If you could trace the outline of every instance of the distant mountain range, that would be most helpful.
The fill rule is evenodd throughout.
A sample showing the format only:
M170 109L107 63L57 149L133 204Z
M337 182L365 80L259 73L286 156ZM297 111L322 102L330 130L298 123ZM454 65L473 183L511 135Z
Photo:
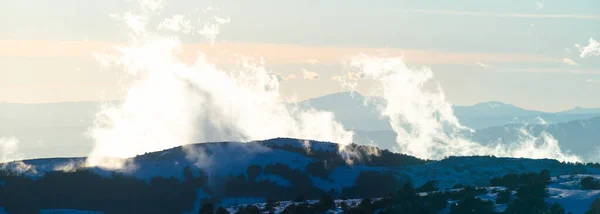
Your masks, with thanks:
M586 160L596 160L600 150L600 108L584 108L576 107L570 110L552 113L539 111L528 110L500 102L486 102L468 106L453 106L454 114L463 125L475 129L475 133L468 136L474 141L485 144L498 143L508 144L518 142L522 129L528 130L533 136L539 136L541 132L545 131L555 137L562 149L582 157ZM336 115L336 119L346 127L353 129L355 133L355 142L361 144L368 144L372 143L386 149L392 149L396 144L396 135L392 130L387 120L378 116L377 105L384 102L378 98L364 97L357 93L342 92L301 102L299 106L308 106L321 110L331 111Z
M576 107L570 110L559 112L546 112L522 109L513 105L500 102L486 102L468 106L453 106L454 114L459 120L461 124L474 129L479 129L508 124L550 124L585 119L600 116L600 108L592 108L588 109L584 108ZM365 97L358 93L342 92L320 97L304 101L297 104L305 107L309 106L319 110L324 110L333 112L338 120L348 128L365 131L386 130L391 130L388 122L385 118L381 118L377 110L377 105L386 102L382 99L377 97Z
M92 141L84 134L92 125L95 114L99 110L101 102L75 102L36 104L16 104L0 102L0 137L17 137L20 141L19 152L24 154L23 158L83 156L88 154L92 147ZM488 102L467 106L453 106L454 112L462 125L478 130L472 138L485 142L489 140L506 139L512 139L513 132L503 130L512 127L521 127L523 123L535 131L550 127L549 132L553 134L564 147L578 154L591 154L590 146L594 146L597 139L592 125L578 129L575 124L584 123L596 124L597 120L585 121L592 118L600 116L600 108L588 109L577 107L566 111L552 113L522 109L513 105L497 102ZM333 112L337 120L347 128L356 132L355 143L366 144L372 141L377 145L383 148L392 148L395 144L395 135L392 131L387 119L380 116L377 107L386 101L378 97L365 97L358 93L343 92L328 95L296 103L287 104L304 108L311 108ZM582 121L567 123L573 121Z
M473 134L464 136L474 141L484 144L504 144L506 145L519 142L523 136L521 130L525 130L531 135L536 137L540 135L543 131L551 135L557 140L562 150L581 157L585 161L597 162L599 160L600 148L600 117L583 120L577 120L561 123L541 125L539 124L510 124L475 130ZM366 131L360 131L358 129L355 133L355 142L361 144L369 145L371 141L382 148L391 149L396 145L396 133L390 130Z

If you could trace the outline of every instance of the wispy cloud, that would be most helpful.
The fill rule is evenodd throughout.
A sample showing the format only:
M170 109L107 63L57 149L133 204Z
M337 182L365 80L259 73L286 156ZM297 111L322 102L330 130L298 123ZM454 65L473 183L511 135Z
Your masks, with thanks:
M236 63L236 55L263 59L270 64L339 64L341 60L359 53L376 56L402 56L407 63L416 64L426 64L430 65L439 64L473 65L473 62L495 63L516 62L555 62L559 59L541 55L529 54L501 53L483 53L448 51L425 49L370 48L360 47L306 46L294 44L284 44L237 42L218 42L213 45L198 43L186 43L182 45L181 50L177 55L184 61L195 62L200 53L204 53L209 61L219 64ZM118 54L114 47L121 45L113 43L70 41L56 41L48 40L44 41L20 40L0 40L0 57L62 58L93 59L91 52Z
M307 69L302 69L302 73L305 80L318 80L320 76L318 73L311 71L305 70Z
M589 79L588 78L585 82L589 84L600 84L600 80Z
M406 10L406 12L426 14L444 15L463 16L471 16L488 17L511 18L521 18L544 19L600 19L600 15L580 14L535 14L513 13L489 12L479 12L465 11L443 10L434 10L414 9Z
M590 38L588 42L588 45L583 47L581 45L577 44L575 45L579 50L581 54L580 55L581 58L583 58L591 56L600 56L600 43L592 38Z
M539 1L537 1L536 4L536 10L539 11L543 9L544 7L544 5Z
M569 58L564 58L563 61L563 63L568 64L566 65L576 66L579 64L577 63L571 59Z
M531 67L527 68L512 68L504 70L502 71L513 72L523 72L544 73L563 73L582 74L598 74L600 73L596 70L592 69L581 69L580 67L562 68L546 68Z
M358 80L363 79L367 76L366 75L364 72L347 72L343 75L335 75L330 79L338 81L343 80L350 80L354 81Z
M476 65L477 65L484 68L491 68L491 66L487 64L485 64L481 62L477 62Z

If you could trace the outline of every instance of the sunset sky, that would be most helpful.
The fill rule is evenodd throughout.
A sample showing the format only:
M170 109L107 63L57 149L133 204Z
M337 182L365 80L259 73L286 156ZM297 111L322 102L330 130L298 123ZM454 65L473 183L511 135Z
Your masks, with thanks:
M345 0L329 1L281 1L269 0L247 1L195 1L183 0L168 5L164 11L189 16L203 13L203 8L217 8L211 14L229 18L230 22L222 25L214 46L209 45L203 37L195 36L182 37L183 51L180 55L183 60L195 58L200 50L217 64L225 66L230 63L225 59L233 54L264 59L266 69L282 77L281 88L284 97L302 100L344 90L335 79L344 74L343 60L360 53L385 56L403 56L408 64L415 67L428 66L434 71L434 81L439 82L451 104L466 105L488 101L500 101L530 109L557 111L579 106L586 107L600 107L600 47L593 45L593 41L600 40L600 3L596 0L564 1L560 0L526 1L491 0L487 1L402 1L396 0L374 1ZM109 14L120 14L129 10L131 2L112 0L26 0L14 1L0 0L4 2L0 9L0 102L32 103L93 100L116 100L123 99L122 86L128 83L117 69L102 67L92 56L92 52L111 52L113 46L128 42L128 31L122 23L111 18ZM589 46L589 54L581 54Z

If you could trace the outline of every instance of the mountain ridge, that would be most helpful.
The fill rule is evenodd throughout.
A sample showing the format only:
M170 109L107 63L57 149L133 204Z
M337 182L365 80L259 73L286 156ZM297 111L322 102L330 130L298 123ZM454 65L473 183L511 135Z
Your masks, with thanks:
M27 159L39 157L70 156L82 156L88 154L93 148L93 140L84 134L93 124L94 116L100 108L100 103L84 102L82 103L68 103L66 109L57 104L51 104L47 106L39 104L9 104L0 104L0 137L16 137L20 142L19 151ZM392 130L388 120L382 117L377 110L377 102L382 103L383 99L375 99L375 103L365 101L372 98L359 93L342 92L287 105L291 107L312 108L319 110L334 112L335 118L346 128L360 134L355 137L358 144L368 144L368 140L360 133ZM509 104L493 101L475 105L477 108L454 106L455 114L461 124L476 130L512 124L552 124L592 118L600 115L596 114L546 113L542 114L532 113L537 111L524 110ZM503 110L501 106L520 112L520 118L504 113L500 116L491 114L484 109ZM383 141L375 141L385 148L392 148L395 144L394 134L384 134L384 136L392 136Z

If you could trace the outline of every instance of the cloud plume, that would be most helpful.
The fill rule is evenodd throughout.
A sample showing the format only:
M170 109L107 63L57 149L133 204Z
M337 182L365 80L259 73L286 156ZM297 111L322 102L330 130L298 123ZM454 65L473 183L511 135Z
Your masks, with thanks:
M19 158L17 155L17 150L19 141L16 138L12 137L8 138L2 137L0 137L0 163L2 163L12 161Z
M259 140L278 137L287 137L328 141L344 144L352 143L353 134L336 121L332 113L310 109L301 109L282 104L279 90L281 77L266 71L263 63L240 58L234 68L222 68L208 61L203 52L191 63L182 62L178 57L182 48L181 42L175 36L163 36L150 30L160 26L149 26L150 20L160 13L160 5L150 4L156 10L144 10L139 14L126 14L123 19L132 30L131 41L126 45L115 47L117 54L98 58L109 62L104 65L112 65L122 70L124 75L134 80L125 87L126 99L120 104L106 104L97 115L89 134L95 141L95 145L87 161L88 166L135 169L125 158L151 151L155 151L182 145L212 141L242 141ZM428 159L438 159L453 155L489 155L541 158L553 158L572 161L579 158L562 152L550 135L532 136L524 135L524 140L510 145L486 146L467 140L462 134L473 131L467 127L462 126L452 112L451 104L447 102L440 85L436 92L425 92L424 85L433 77L432 70L408 68L401 58L382 58L360 55L351 60L350 66L358 70L336 78L346 87L355 86L358 79L369 78L374 82L375 93L387 100L380 108L381 114L389 118L394 131L398 134L397 145L398 151ZM200 166L210 164L202 150L186 149L188 158ZM319 80L319 73L303 70L302 79ZM166 19L170 27L161 29L173 29L174 23L188 23L184 19L173 21L173 14ZM206 30L211 34L204 34L212 45L219 30ZM200 26L193 29L205 29L205 23L189 22ZM219 25L229 20L211 19ZM162 20L155 23L166 23Z
M89 134L95 141L95 145L88 159L87 165L121 169L131 169L136 167L122 159L146 152L159 150L187 144L214 141L240 141L259 140L278 137L287 137L322 140L346 144L352 142L353 133L344 129L340 123L336 122L333 114L312 109L300 109L283 104L279 92L279 78L265 70L263 64L244 59L239 59L235 68L224 69L208 62L202 53L191 65L178 60L177 54L181 46L179 40L171 36L162 36L144 29L135 28L134 32L145 32L133 35L130 44L116 48L119 52L117 56L101 57L111 61L109 64L122 69L125 75L134 80L126 89L127 95L123 103L105 105L96 117L94 126L90 129ZM195 161L205 160L201 151L188 149L188 158ZM312 79L318 79L318 74L305 71L303 75ZM140 14L148 19L154 14ZM207 35L210 41L213 35Z
M373 57L361 54L351 60L349 65L365 73L366 77L375 81L373 95L381 96L385 101L379 108L381 115L390 118L390 124L397 135L396 141L398 151L426 159L439 159L450 156L483 155L490 155L514 157L541 158L551 158L569 161L582 161L579 157L564 153L560 148L557 141L549 134L543 133L539 136L533 136L523 130L520 141L507 144L501 144L493 146L487 146L468 140L468 136L473 130L460 124L458 120L453 113L452 105L446 101L442 88L438 84L437 91L431 92L424 91L424 86L433 76L432 70L425 68L417 69L406 66L401 58L385 58Z
M19 140L14 137L0 137L0 169L4 170L8 170L19 173L26 173L37 174L36 168L21 161L23 155L18 152L18 148Z

